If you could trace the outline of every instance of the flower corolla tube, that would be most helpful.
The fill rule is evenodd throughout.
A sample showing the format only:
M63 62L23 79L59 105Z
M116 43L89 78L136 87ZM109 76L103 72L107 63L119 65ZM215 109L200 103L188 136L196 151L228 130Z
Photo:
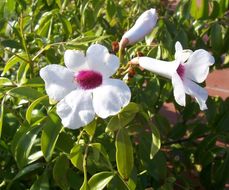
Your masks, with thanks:
M154 73L170 79L172 80L173 92L176 101L180 106L185 106L186 104L185 94L190 95L195 98L198 103L201 110L207 109L206 101L208 97L208 92L196 83L202 83L206 79L209 72L209 67L214 64L215 61L213 56L208 52L202 49L199 49L194 52L188 49L183 50L182 46L180 42L176 42L175 47L176 52L174 61L164 61L155 59L148 57L136 57L130 61L134 64L139 64L141 67Z

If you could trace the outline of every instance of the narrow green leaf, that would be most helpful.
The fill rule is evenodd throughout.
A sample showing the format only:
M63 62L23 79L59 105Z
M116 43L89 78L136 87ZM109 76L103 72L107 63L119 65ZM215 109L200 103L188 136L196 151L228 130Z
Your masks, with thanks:
M53 168L53 177L57 185L63 189L63 190L68 189L68 187L67 172L69 168L69 161L66 155L62 154L63 155L60 155L57 159Z
M26 61L24 60L28 60L28 57L26 53L22 52L23 53L18 53L17 55L13 55L7 62L5 67L4 68L3 72L2 72L1 76L4 76L9 69L11 69L14 65L18 63L22 63Z
M62 128L61 122L58 116L52 113L50 113L48 117L48 119L44 124L41 137L41 149L46 160L48 161L50 160L55 147L56 142L59 136L59 134Z
M125 128L121 128L123 129L119 129L118 133L117 133L115 142L116 150L116 160L118 171L124 180L128 180L129 177L132 171L134 163L133 154L133 149L130 138Z
M41 163L36 163L29 165L20 170L16 175L9 183L7 187L7 189L12 189L10 188L14 182L15 181L21 178L26 175L31 174L29 173L33 172L38 169L42 168L44 165Z
M4 104L5 98L3 98L1 103L0 114L0 139L1 137L3 124L4 110Z
M222 37L223 33L222 35L222 30L221 26L217 23L215 23L211 28L211 32L210 36L211 42L212 47L215 51L220 52L220 51L223 47L223 39Z
M39 177L34 183L31 187L30 190L48 190L50 189L49 182L49 177L48 172L46 169L43 174L40 176Z
M151 126L152 134L152 141L150 155L150 159L153 159L154 155L160 150L161 145L160 134L156 127L155 126Z
M10 79L4 77L0 77L0 86L8 86L13 85L13 84Z
M113 179L114 175L112 172L99 172L101 173L94 174L90 179L88 182L88 184L90 188L90 190L99 190L97 189L101 190L104 189L109 182Z
M12 151L14 154L14 156L19 168L22 168L29 163L33 162L37 159L33 160L29 159L29 158L32 148L36 141L37 136L41 129L41 126L37 126L32 128L28 127L20 127L13 139L12 146Z
M21 85L22 84L26 82L26 75L30 67L30 66L27 62L23 62L19 67L17 74L17 83Z
M62 22L63 28L66 34L72 34L72 28L71 24L66 18L61 15L59 15L60 21Z
M67 42L67 45L84 45L88 43L99 42L97 41L102 41L110 37L111 36L105 35L107 36L91 36L79 37L75 39L74 39L71 41Z
M26 100L35 100L42 96L43 96L43 94L32 88L28 87L17 87L15 88L14 88L9 91L8 90L8 94L16 97L28 99Z
M17 173L17 175L13 178L12 182L13 181L17 180L26 175L38 169L43 167L45 165L41 163L35 163L30 165L29 165L25 167Z
M107 126L106 131L115 131L125 126L134 119L135 116L138 111L139 113L139 107L136 103L130 102L127 106L122 109L119 114L113 117L112 117Z
M44 96L43 96L39 98L32 102L30 106L28 108L26 112L26 119L28 122L29 124L31 122L32 114L32 112L36 106L44 101L46 101L47 100L48 102L48 96L46 95Z

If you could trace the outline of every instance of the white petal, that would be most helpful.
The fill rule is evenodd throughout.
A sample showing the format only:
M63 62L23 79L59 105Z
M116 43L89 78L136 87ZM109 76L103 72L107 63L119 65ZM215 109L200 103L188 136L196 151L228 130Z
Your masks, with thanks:
M146 35L150 33L156 24L157 20L157 14L155 9L149 9L140 15L140 16L137 20L132 28L123 35L122 39L128 39L128 44L133 44L138 41L143 39Z
M106 74L107 76L111 76L116 72L119 67L119 58L116 56L112 54L107 54L105 58L105 64ZM104 68L103 71L104 73Z
M99 44L95 44L93 45L92 45L88 48L86 56L87 56L88 66L89 64L90 69L100 72L104 77L108 77L115 73L119 66L119 61L118 57L114 55L109 53L107 48Z
M178 40L175 44L175 49L176 53L182 51L183 49L183 48L180 42Z
M155 59L148 57L139 57L138 60L138 62L141 67L154 73L159 75L170 79L172 76L175 71L176 73L176 70L179 64L177 61L167 62L168 61L163 61ZM135 63L137 60L136 58L135 58L130 61Z
M64 126L65 127L73 129L76 129L86 125L92 121L94 119L95 115L92 104L92 96L91 92L78 89L78 90L73 91L69 94L57 104L57 113L61 119Z
M209 66L213 65L215 60L214 61L214 57L211 54L206 51L202 49L201 49L194 51L191 55L189 59L185 65L184 63L185 69L185 77L190 79L196 82L201 83L205 80L209 72Z
M190 56L193 52L192 50L186 49L183 50L183 48L180 42L178 40L175 45L175 59L181 62L181 63L185 63L189 58Z
M206 90L192 81L187 79L184 82L185 92L195 98L199 105L201 110L206 110L207 108L206 101L208 97L208 94Z
M86 63L86 58L83 52L76 50L66 50L64 56L64 60L65 64L67 67L68 68L74 72L84 69L88 69L88 65Z
M184 106L185 106L186 102L185 97L185 90L182 79L180 77L177 73L173 73L175 74L172 77L172 84L174 89L173 93L176 101L179 105Z
M104 83L99 87L97 88L93 91L93 105L95 112L98 116L102 118L106 118L109 116L117 114L121 109L121 108L126 106L130 102L131 94L129 87L122 81L117 79L108 79L102 82Z
M48 95L50 99L52 99L56 101L58 101L65 97L65 96L73 90L77 88L77 86L74 82L73 72L69 71L67 68L60 65L52 64L53 65L48 65L40 70L40 74L41 78L45 81L45 88Z

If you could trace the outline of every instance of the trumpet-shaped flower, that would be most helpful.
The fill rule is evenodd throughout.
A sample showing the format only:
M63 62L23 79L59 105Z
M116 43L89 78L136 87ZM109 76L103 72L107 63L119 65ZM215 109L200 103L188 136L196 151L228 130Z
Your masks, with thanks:
M151 32L155 25L157 21L157 15L156 10L151 8L140 15L140 16L136 21L133 27L124 34L120 42L120 48L122 49L126 47L126 45L128 45L133 44L142 39Z
M98 44L89 46L85 56L83 52L74 50L67 50L64 55L64 60L66 67L56 64L48 65L40 70L40 76L45 82L45 88L49 98L59 102L57 104L57 113L61 119L64 126L73 129L86 125L93 120L96 114L102 118L106 118L109 116L117 114L121 109L129 103L131 95L129 87L122 81L117 79L112 79L109 77L115 73L119 66L119 59L114 55L109 53L106 47Z
M202 83L206 78L209 72L209 66L213 65L215 60L213 56L209 53L203 49L199 49L193 52L190 50L184 50L179 42L176 42L175 48L176 50L175 56L175 60L170 62L164 61L159 60L148 57L141 57L132 59L131 63L138 63L142 67L147 70L151 71L164 77L171 79L174 90L173 93L176 101L179 105L184 106L186 105L185 94L190 95L195 98L199 105L201 110L207 109L206 102L208 95L207 91L195 83Z

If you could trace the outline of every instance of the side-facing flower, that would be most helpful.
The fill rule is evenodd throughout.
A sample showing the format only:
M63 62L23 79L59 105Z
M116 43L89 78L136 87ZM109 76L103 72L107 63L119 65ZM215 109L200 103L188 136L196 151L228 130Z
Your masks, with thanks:
M133 27L124 34L120 42L120 48L122 49L129 45L136 43L138 41L142 40L145 36L151 32L155 25L157 21L157 14L155 9L151 8L140 15L140 16L136 21Z
M117 114L120 110L130 102L131 93L129 88L123 81L116 79L112 79L109 77L115 73L119 66L119 59L114 55L109 53L106 47L98 44L89 46L85 56L83 52L75 50L67 50L64 55L64 60L66 67L56 64L48 65L40 70L40 76L45 82L45 88L49 98L58 101L57 108L57 113L61 119L64 126L69 128L74 129L84 126L91 122L94 118L96 113L100 118L106 118L109 116Z
M209 66L213 65L215 61L213 56L208 52L202 49L199 49L193 52L190 50L184 50L179 42L176 42L175 48L176 50L175 56L175 60L170 62L164 61L159 60L148 57L141 57L132 59L131 63L138 64L145 69L153 72L167 78L171 79L174 90L174 96L177 103L182 106L185 106L186 102L185 97L185 93L190 95L195 98L199 105L201 110L207 109L206 102L208 95L207 91L195 83L202 83L206 79L209 72Z

